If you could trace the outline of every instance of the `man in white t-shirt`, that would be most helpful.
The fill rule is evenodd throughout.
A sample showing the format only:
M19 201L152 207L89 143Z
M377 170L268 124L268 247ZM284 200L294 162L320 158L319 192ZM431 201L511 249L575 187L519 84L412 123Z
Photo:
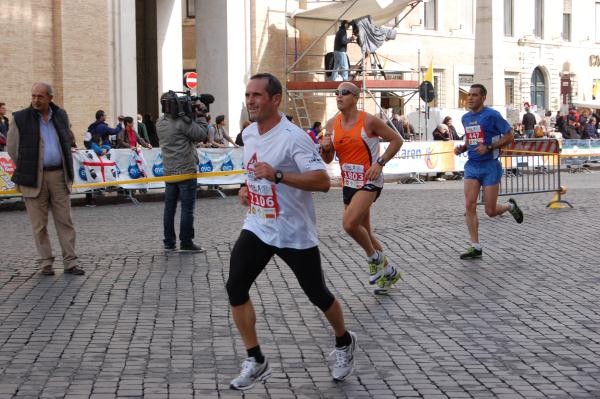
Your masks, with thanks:
M234 320L243 340L248 356L242 363L240 375L231 381L230 388L238 390L252 389L256 381L264 381L271 376L271 369L259 346L255 327L256 316L248 290L270 260L275 254L285 261L295 274L300 285L312 303L321 309L333 328L336 338L336 362L332 374L334 380L342 381L353 371L356 334L346 330L341 305L326 287L321 266L315 214L311 191L329 191L330 181L321 158L310 138L304 131L290 122L278 110L282 95L282 85L273 75L265 73L252 76L248 82L245 95L247 108L252 124L243 131L244 151L244 162L247 172L247 184L239 190L240 203L249 207L243 228L231 254L229 276L226 286Z

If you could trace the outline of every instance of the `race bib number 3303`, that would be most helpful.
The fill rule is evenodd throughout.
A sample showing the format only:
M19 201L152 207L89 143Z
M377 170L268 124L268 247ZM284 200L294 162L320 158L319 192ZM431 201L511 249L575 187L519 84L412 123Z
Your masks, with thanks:
M256 216L267 219L276 219L278 215L279 211L275 184L257 181L248 181L247 183L250 206L249 212Z

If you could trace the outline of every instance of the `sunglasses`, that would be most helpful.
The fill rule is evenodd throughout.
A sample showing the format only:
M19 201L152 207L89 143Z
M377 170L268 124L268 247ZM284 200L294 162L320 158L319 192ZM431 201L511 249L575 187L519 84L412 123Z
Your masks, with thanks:
M343 96L345 96L350 94L354 95L358 95L352 91L348 89L343 89L341 90L335 90L334 93L337 97L338 96L341 94Z

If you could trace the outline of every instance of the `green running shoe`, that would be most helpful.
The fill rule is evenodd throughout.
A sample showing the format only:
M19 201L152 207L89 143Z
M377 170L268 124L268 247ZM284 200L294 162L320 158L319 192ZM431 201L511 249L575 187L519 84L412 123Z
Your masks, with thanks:
M372 285L383 279L382 278L384 274L383 271L386 266L387 266L388 262L386 255L381 254L380 262L376 262L370 261L368 262L369 268L369 284Z
M524 216L522 211L518 206L516 202L513 198L511 198L507 201L513 205L513 208L509 211L514 218L516 222L520 224L523 222Z
M398 280L402 279L402 275L400 271L395 268L393 268L391 273L384 275L381 279L377 281L378 288L374 289L374 294L379 295L384 295L388 294L392 287Z
M460 255L460 259L481 259L482 257L482 250L478 250L471 246L471 247L468 248L466 252Z

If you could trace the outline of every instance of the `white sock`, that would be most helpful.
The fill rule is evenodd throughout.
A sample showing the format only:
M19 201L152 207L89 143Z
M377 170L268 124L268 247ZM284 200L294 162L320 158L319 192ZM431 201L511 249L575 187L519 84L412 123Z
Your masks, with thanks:
M479 243L472 243L472 245L476 250L480 251L482 248L481 244Z
M391 275L393 272L394 271L394 267L392 265L388 264L384 269L384 274L387 275Z
M375 251L372 255L368 257L369 260L374 262L378 264L381 259L381 254L379 251L375 250Z
M514 208L514 204L510 202L507 202L507 204L509 207L509 211L512 211Z

